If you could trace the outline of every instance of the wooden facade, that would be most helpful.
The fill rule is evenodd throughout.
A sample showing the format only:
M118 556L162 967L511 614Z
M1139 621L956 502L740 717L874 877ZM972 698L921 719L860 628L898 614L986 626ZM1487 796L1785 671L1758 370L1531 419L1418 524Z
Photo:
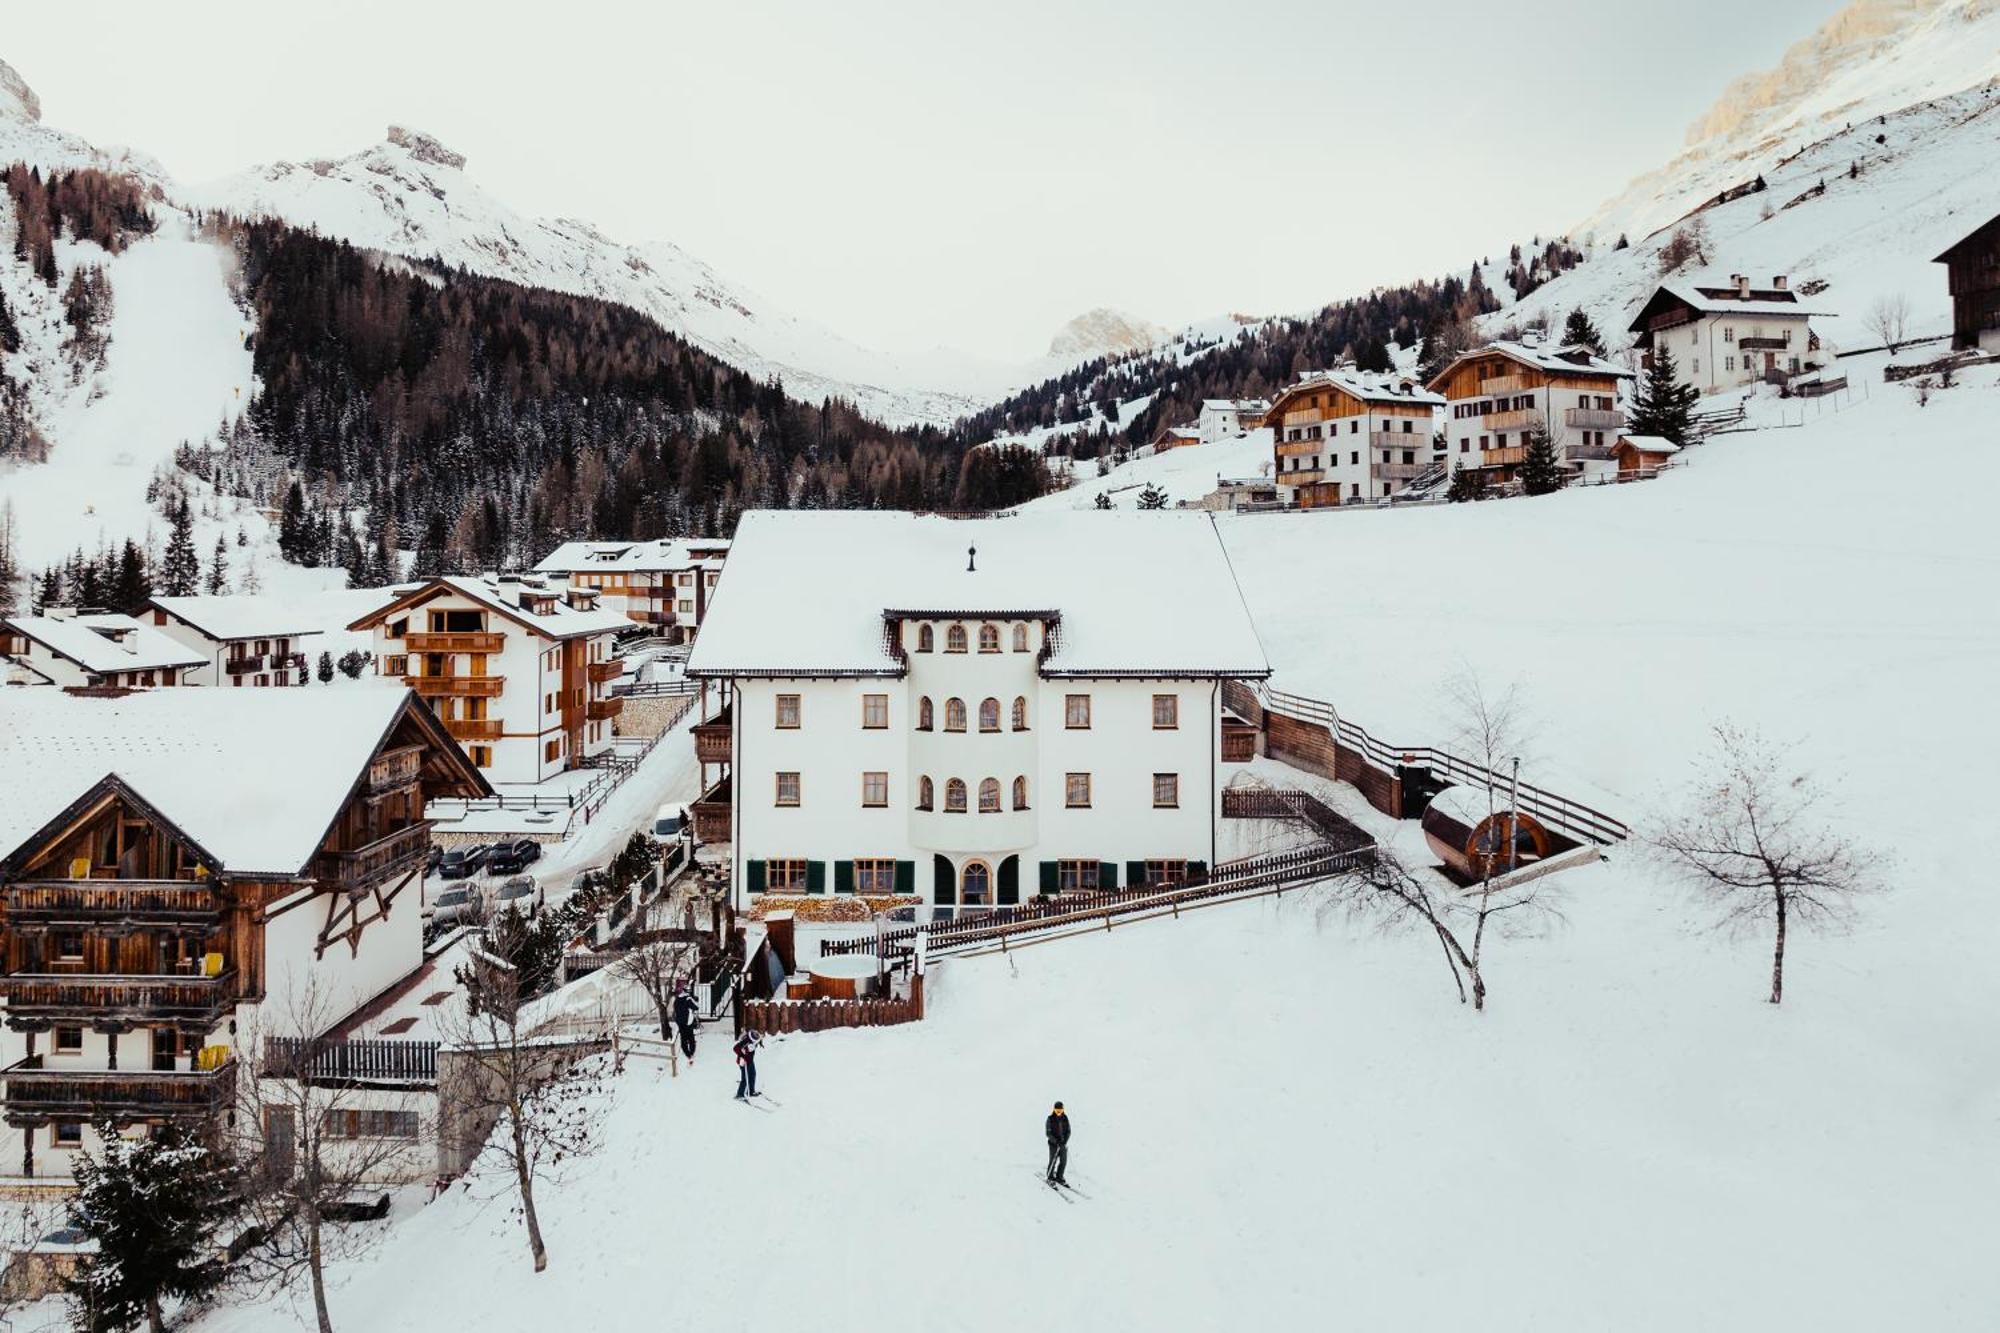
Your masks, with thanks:
M1979 349L1983 345L2000 350L2000 216L1996 216L1940 255L1933 261L1947 265L1948 290L1952 301L1952 345L1954 349Z

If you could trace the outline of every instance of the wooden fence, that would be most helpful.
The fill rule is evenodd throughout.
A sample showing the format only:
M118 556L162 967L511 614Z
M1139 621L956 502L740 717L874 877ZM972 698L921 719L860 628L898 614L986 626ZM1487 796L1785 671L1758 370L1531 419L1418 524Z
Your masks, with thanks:
M290 1079L304 1077L310 1081L343 1084L436 1084L439 1043L434 1041L391 1039L352 1039L335 1042L273 1036L264 1045L265 1075Z
M741 1004L741 1025L743 1030L767 1034L810 1032L844 1028L889 1026L921 1021L921 1002L913 997L893 999L821 999L801 1001L747 1000Z

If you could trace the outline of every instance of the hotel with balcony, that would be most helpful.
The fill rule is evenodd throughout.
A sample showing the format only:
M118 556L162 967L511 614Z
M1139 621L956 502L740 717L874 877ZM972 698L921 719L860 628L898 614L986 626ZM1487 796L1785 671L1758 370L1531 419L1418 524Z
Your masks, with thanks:
M1631 372L1581 347L1497 341L1453 359L1429 384L1446 400L1446 466L1486 472L1496 480L1510 480L1526 456L1529 434L1538 428L1546 431L1561 461L1574 470L1589 462L1606 462L1625 423L1619 400L1621 382L1631 380Z
M311 1037L314 1014L330 1026L422 965L421 880L431 837L424 805L435 796L479 797L492 791L419 700L405 689L347 691L141 690L103 699L53 690L0 692L0 1112L0 1173L28 1178L69 1177L77 1152L99 1150L97 1125L106 1121L127 1134L172 1121L215 1123L233 1112L257 1113L255 1089L238 1086L238 1066L264 1037Z
M1228 718L1220 700L1223 681L1266 678L1270 670L1210 515L1194 513L1062 514L965 521L887 512L754 512L744 516L710 620L689 658L688 675L716 689L720 704L696 730L697 757L719 776L694 809L698 837L728 842L737 901L763 894L917 895L944 910L1011 904L1042 892L1182 882L1214 864L1224 765L1250 758L1247 725ZM827 551L867 552L865 564L825 559Z
M50 608L37 616L19 616L0 620L0 658L4 659L4 683L11 685L53 685L65 688L105 687L142 688L196 684L192 676L208 665L207 658L157 629L124 614L80 612L73 608Z
M284 599L254 594L246 595L165 596L152 598L142 619L158 629L160 633L205 657L210 667L199 683L228 687L292 685L307 664L301 641L321 633L297 607Z
M1422 476L1433 466L1435 417L1444 400L1407 379L1343 368L1308 375L1276 396L1264 419L1274 433L1274 479L1299 507L1319 507L1388 498Z
M539 575L439 576L398 594L394 600L353 622L348 629L373 631L378 672L402 680L426 699L475 765L492 783L535 784L577 767L611 747L622 700L609 693L623 671L613 652L616 634L631 624L621 613L598 609L596 589L548 581Z
M1659 286L1629 326L1641 355L1649 359L1654 348L1666 348L1673 360L1678 383L1694 386L1703 395L1768 381L1781 382L1820 363L1818 340L1809 326L1812 315L1830 313L1809 308L1801 302L1784 275L1775 276L1768 287L1755 287L1748 276L1732 273L1726 285L1676 281Z
M578 541L563 544L537 565L536 572L598 591L603 609L619 612L636 624L652 628L674 642L692 641L699 629L731 543L727 540L687 538L631 542Z

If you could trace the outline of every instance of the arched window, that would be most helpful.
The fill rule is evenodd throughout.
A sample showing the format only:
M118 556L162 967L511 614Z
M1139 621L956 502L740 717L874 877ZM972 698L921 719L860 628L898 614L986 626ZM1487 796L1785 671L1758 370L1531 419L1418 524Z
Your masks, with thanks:
M1016 623L1013 627L1013 652L1029 652L1029 639L1028 628L1025 623Z
M963 624L955 623L947 629L946 644L946 651L950 653L967 653L967 633Z
M979 727L982 732L998 732L1000 728L1000 707L998 699L989 697L981 702L979 709Z
M964 702L956 697L945 700L945 729L949 732L965 732L967 715Z
M928 696L923 696L919 699L917 730L928 731L933 730L933 711L932 702Z
M979 812L984 813L1001 812L1001 786L997 779L990 777L981 781L979 789Z
M926 811L933 809L934 791L932 780L927 776L922 776L919 782L916 809Z
M1012 705L1012 728L1016 731L1029 730L1027 703L1025 697L1017 696Z
M989 623L983 623L979 630L979 650L983 653L997 653L1001 650L999 629L996 625Z
M918 628L916 651L927 653L934 651L934 645L933 626L928 623L921 623Z
M967 791L965 783L958 779L954 778L947 781L945 789L945 812L966 813Z
M1028 808L1028 789L1026 776L1018 776L1013 780L1012 795L1012 805L1015 810L1024 810Z

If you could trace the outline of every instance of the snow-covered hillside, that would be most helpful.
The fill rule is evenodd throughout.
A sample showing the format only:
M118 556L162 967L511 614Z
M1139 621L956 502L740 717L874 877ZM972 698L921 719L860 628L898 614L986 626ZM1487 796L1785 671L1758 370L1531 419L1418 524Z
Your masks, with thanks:
M1122 465L1110 465L1099 475L1095 459L1075 464L1070 485L1022 505L1022 510L1093 509L1099 496L1105 494L1118 509L1133 509L1141 492L1150 486L1163 491L1170 506L1198 501L1215 490L1221 480L1248 480L1270 475L1272 463L1272 432L1261 428L1227 440L1188 446L1135 458Z
M1608 243L1623 231L1635 240L1676 219L1698 203L1750 178L1777 160L1844 127L2000 78L2000 7L1991 0L1854 0L1813 34L1793 46L1775 69L1741 76L1688 131L1686 153L1639 178L1605 204L1574 233Z

